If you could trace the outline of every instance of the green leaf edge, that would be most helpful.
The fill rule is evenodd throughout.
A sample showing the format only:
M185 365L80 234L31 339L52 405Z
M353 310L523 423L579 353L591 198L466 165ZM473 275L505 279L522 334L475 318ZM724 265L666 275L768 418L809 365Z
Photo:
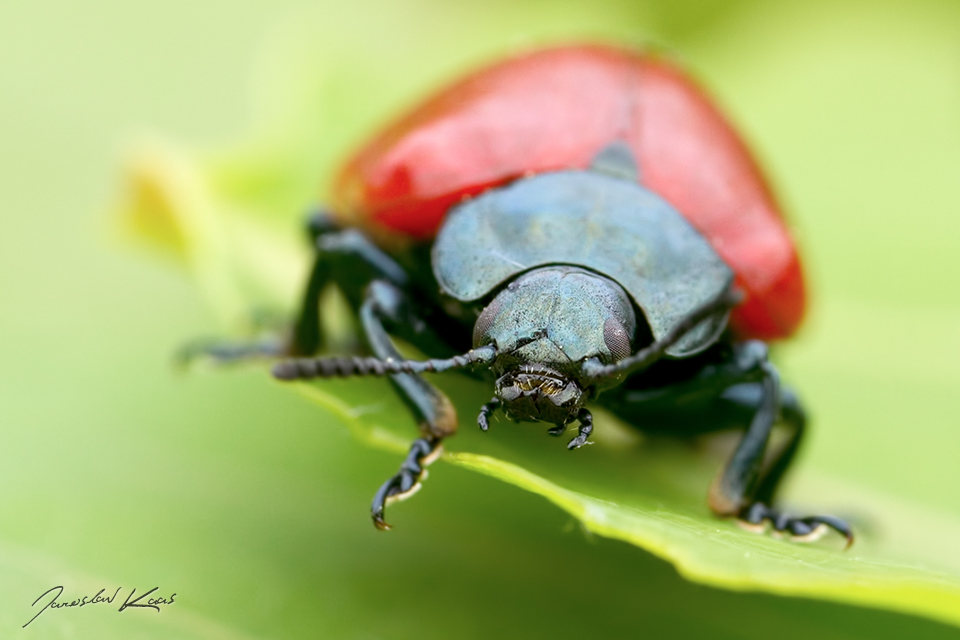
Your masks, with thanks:
M942 573L942 586L931 580L931 573L911 567L856 558L863 568L895 568L905 574L913 574L910 580L873 577L857 581L855 590L849 577L825 571L823 579L803 582L778 580L776 573L755 574L730 572L728 566L718 570L691 553L691 545L676 542L675 530L679 526L695 534L704 528L700 522L670 511L651 512L594 498L562 487L517 465L486 455L446 450L440 458L444 462L495 478L541 496L577 519L588 532L637 546L672 564L683 577L697 583L740 592L761 592L823 600L926 616L946 623L960 626L960 587L952 577ZM359 442L380 450L403 455L409 449L409 441L376 424L366 426L347 403L309 383L296 383L297 391L335 415ZM722 536L717 536L717 543L722 543Z

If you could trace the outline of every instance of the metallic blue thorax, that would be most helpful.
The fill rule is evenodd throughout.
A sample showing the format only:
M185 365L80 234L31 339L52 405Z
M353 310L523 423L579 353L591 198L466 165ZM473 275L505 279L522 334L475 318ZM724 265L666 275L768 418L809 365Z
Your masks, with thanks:
M666 201L635 182L595 171L567 171L537 175L488 192L450 211L432 249L433 270L443 293L463 302L479 300L520 274L546 265L570 265L600 274L620 285L643 313L654 339L660 339L687 315L720 295L731 284L733 273L704 238ZM712 345L726 325L727 313L706 320L668 349L667 355L686 358Z

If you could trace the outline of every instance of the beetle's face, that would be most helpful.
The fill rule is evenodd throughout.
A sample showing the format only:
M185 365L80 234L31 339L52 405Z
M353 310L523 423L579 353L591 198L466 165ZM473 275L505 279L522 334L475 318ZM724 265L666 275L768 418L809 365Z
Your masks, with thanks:
M574 267L557 266L542 268L522 275L500 292L479 316L474 329L474 347L493 343L498 353L491 369L498 376L495 392L509 418L522 421L543 421L561 425L573 419L590 395L581 373L583 362L592 358L613 362L629 355L636 322L632 304L621 287L607 278Z

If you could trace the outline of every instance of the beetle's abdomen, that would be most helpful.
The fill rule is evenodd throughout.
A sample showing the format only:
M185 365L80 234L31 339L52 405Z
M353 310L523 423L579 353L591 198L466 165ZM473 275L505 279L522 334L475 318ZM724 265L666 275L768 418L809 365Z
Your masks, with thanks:
M738 284L747 294L745 302L732 314L731 325L741 337L772 339L788 336L799 324L804 310L804 284L798 256L775 202L749 152L719 112L690 80L668 62L626 50L601 45L549 49L506 60L473 74L432 97L379 134L346 164L335 186L335 205L340 215L368 228L423 240L434 237L449 209L458 201L531 173L586 168L599 151L615 140L626 141L638 161L641 182L671 203L711 244L736 275Z

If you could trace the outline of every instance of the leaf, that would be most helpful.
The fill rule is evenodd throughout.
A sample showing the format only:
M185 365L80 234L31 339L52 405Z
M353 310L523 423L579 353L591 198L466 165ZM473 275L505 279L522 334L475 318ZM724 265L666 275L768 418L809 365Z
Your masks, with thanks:
M835 331L822 327L786 353L787 373L795 370L826 415L842 415L843 430L816 432L814 438L840 438L842 460L829 465L822 453L811 454L812 466L800 467L785 497L802 512L830 510L852 517L860 534L854 548L844 553L837 539L807 546L748 533L711 516L704 505L706 490L731 444L720 439L695 445L646 439L608 415L597 412L596 445L571 454L543 436L541 427L494 424L486 435L468 427L448 444L442 460L504 481L543 496L578 519L587 530L634 544L671 562L686 578L719 587L825 599L922 615L960 625L960 513L948 503L954 491L948 486L932 491L926 505L897 496L897 479L884 485L884 478L916 477L927 472L948 478L946 467L893 472L872 462L845 464L883 441L863 414L878 377L882 388L900 387L883 369L886 359L851 374L849 362L867 363L874 347L897 328L881 321L863 344L837 341ZM137 228L160 244L174 247L193 270L215 309L235 326L243 326L249 309L266 305L289 312L307 266L297 227L299 208L313 200L344 147L422 89L468 62L504 50L502 41L476 35L449 48L450 56L431 57L415 43L421 26L396 15L410 46L392 48L379 26L346 41L308 19L288 27L264 63L259 96L269 96L257 111L264 115L246 145L195 161L171 149L146 151L134 161L132 199L122 209L144 221ZM410 420L385 382L364 380L296 386L339 418L357 438L373 447L403 454L414 431ZM453 398L465 425L490 392L477 383L451 376L437 381ZM823 302L837 325L853 331L887 314L883 304L863 310L840 299ZM857 385L865 384L862 398L828 397L835 384ZM894 438L874 459L903 460L906 455ZM605 17L604 36L624 38L615 13ZM824 57L844 46L827 36ZM535 39L547 39L558 34L548 25ZM402 520L403 507L394 507L389 516ZM956 436L944 431L944 443L956 443ZM390 47L389 68L382 51ZM925 385L912 376L908 384Z
M146 604L147 600L138 599L147 589L132 587L121 580L88 574L57 559L32 550L4 543L0 547L0 592L19 606L6 606L0 616L0 627L12 633L30 633L31 637L50 638L79 637L136 637L148 640L191 640L195 639L246 640L251 636L193 612L188 604L178 603L174 592L159 589L151 595L168 599L173 596L173 604L161 605L160 614L151 608L120 608L127 601L135 606ZM111 602L88 603L101 592ZM52 602L62 605L80 601L77 605L59 609L47 605ZM52 592L58 586L63 588Z

